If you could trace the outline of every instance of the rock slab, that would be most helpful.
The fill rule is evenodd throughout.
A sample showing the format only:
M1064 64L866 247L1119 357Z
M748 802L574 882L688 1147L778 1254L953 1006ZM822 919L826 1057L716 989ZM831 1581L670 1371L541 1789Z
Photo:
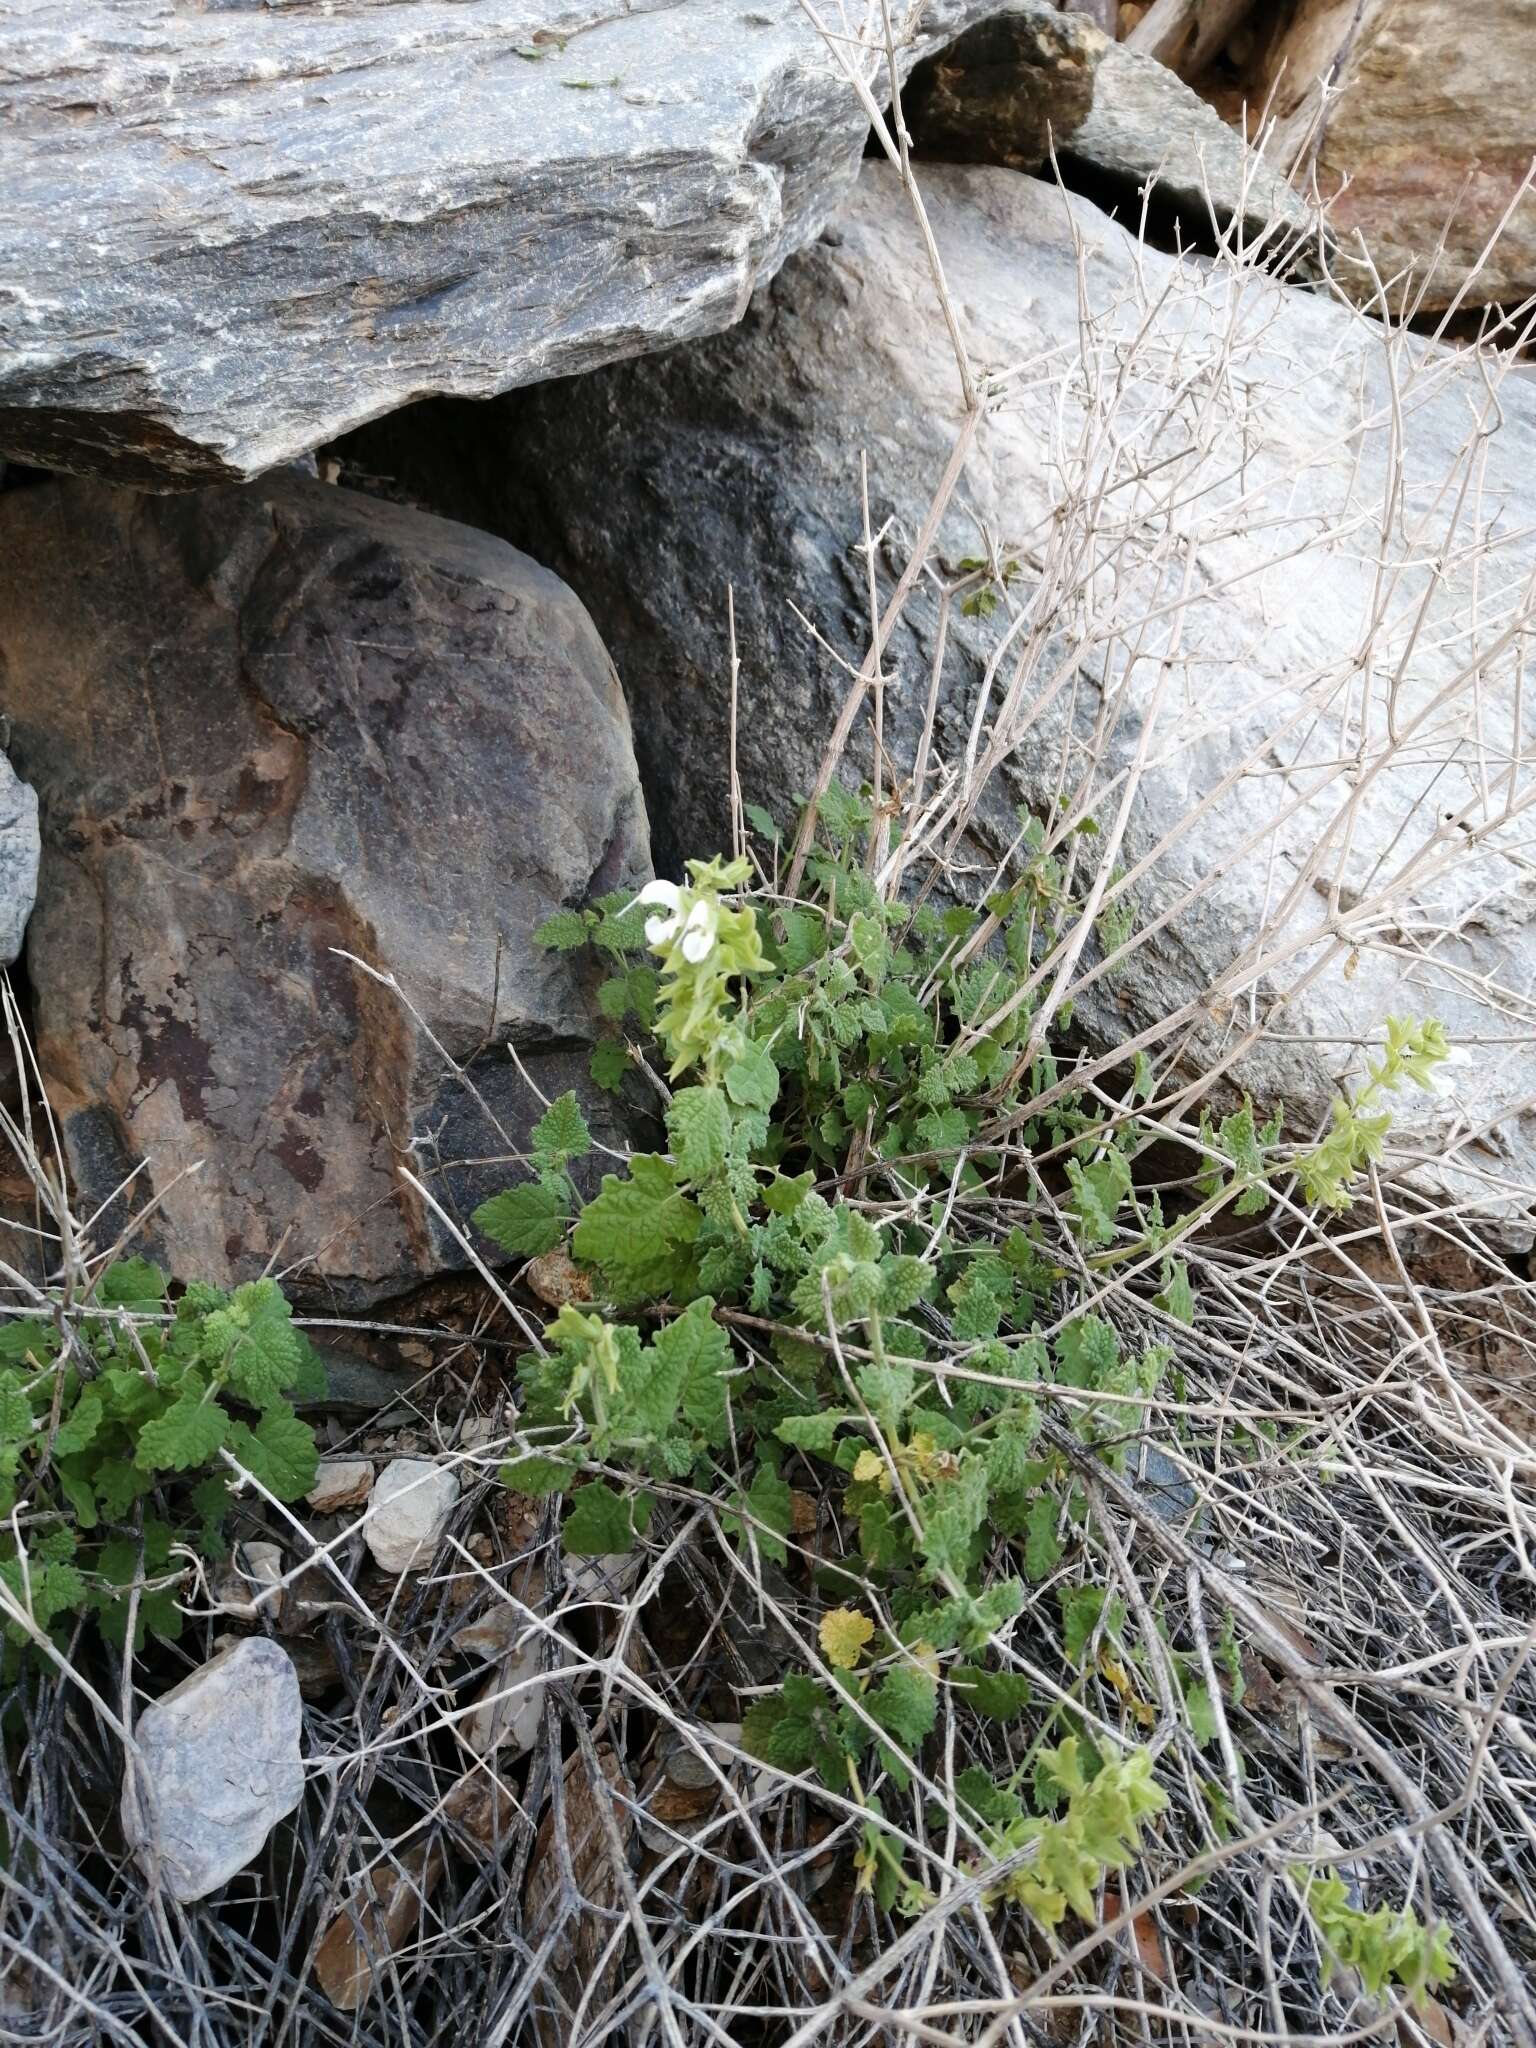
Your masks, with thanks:
M958 586L979 557L1017 566L986 607L952 604L930 775L958 777L972 743L1018 734L972 823L978 861L1004 858L1019 829L1015 804L1046 820L1079 806L1107 833L1148 735L1119 865L1134 874L1137 950L1081 993L1075 1024L1106 1050L1183 1014L1175 1075L1186 1080L1232 1058L1231 1080L1312 1130L1388 1015L1435 1015L1479 1049L1458 1101L1397 1097L1397 1128L1426 1178L1520 1210L1536 1177L1536 1132L1521 1034L1536 1025L1536 904L1519 839L1529 767L1508 787L1490 765L1536 759L1532 705L1520 679L1521 613L1536 557L1536 383L1522 366L1499 374L1265 276L1146 250L1084 199L1010 171L932 166L921 173L925 203L973 359L1001 376L936 549L939 571ZM881 602L889 600L962 425L954 356L903 192L886 165L868 162L856 196L820 244L788 264L733 334L498 402L487 417L428 407L361 435L358 456L576 572L624 674L663 863L727 844L729 729L726 593L732 587L741 672L738 750L744 794L787 822L822 753L870 631L859 457L866 455ZM937 607L920 593L890 647L884 787L911 771L932 669ZM1413 856L1416 878L1375 911L1373 894ZM846 778L869 773L868 720L857 725ZM1487 854L1464 860L1449 838L1476 829ZM1089 395L1113 426L1084 442ZM1353 800L1356 753L1370 766L1369 802ZM1248 975L1261 932L1274 969ZM1392 457L1395 409L1405 421L1401 471ZM1249 1036L1283 994L1284 1016ZM977 716L988 661L997 683Z
M454 1471L424 1459L398 1458L383 1467L373 1487L363 1531L369 1549L380 1569L397 1575L429 1564L459 1497L460 1483Z
M273 1828L299 1805L304 1785L300 1747L302 1712L298 1682L292 1663L276 1642L254 1637L223 1651L142 1712L134 1729L140 1763L129 1765L121 1803L124 1834L151 1879L158 1875L175 1899L188 1904L215 1891L260 1852Z
M87 1215L139 1170L99 1225L108 1236L153 1196L160 1200L139 1247L184 1275L229 1284L275 1266L291 1288L349 1307L379 1299L465 1260L452 1228L405 1176L420 1178L456 1225L508 1176L494 1161L522 1148L539 1106L506 1050L509 1041L548 1093L584 1088L588 1001L570 963L533 947L531 933L557 907L630 882L648 871L647 829L620 684L590 618L561 581L494 537L314 482L288 477L191 496L160 498L69 479L0 495L0 708L11 720L14 757L40 793L44 855L29 948L40 1060Z
M815 232L855 177L868 126L856 94L798 0L650 0L622 9L597 0L288 0L268 7L239 0L0 0L0 117L7 139L0 208L0 451L39 465L168 489L251 476L424 393L487 394L720 329L739 318L754 287ZM889 10L904 71L996 5L996 0L901 0ZM866 42L856 59L872 77L885 67L882 11L865 0L836 19Z
M36 894L40 849L37 799L34 791L17 777L7 757L0 752L0 966L8 966L18 958Z
M903 96L903 112L917 152L929 159L1037 172L1054 159L1066 182L1139 222L1146 196L1148 219L1161 230L1175 224L1186 244L1202 245L1238 222L1250 238L1268 234L1271 246L1307 230L1308 211L1295 191L1181 79L1160 63L1111 40L1080 14L1059 11L1039 0L1004 0L998 12L972 27L916 70Z

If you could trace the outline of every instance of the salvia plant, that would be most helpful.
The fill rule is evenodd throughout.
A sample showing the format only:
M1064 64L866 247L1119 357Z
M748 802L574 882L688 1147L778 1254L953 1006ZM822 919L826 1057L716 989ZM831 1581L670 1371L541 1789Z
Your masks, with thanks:
M1035 1039L1029 970L1076 913L1061 863L1026 819L1019 877L977 908L884 899L869 878L875 822L862 801L834 784L821 802L815 841L793 898L773 886L782 845L773 819L751 811L758 857L688 862L685 877L556 915L539 940L605 962L598 1003L608 1028L591 1061L596 1084L654 1108L663 1142L631 1156L585 1200L571 1171L594 1147L574 1093L549 1105L533 1134L530 1178L481 1206L476 1224L514 1259L567 1250L587 1296L562 1308L521 1366L520 1452L502 1476L524 1494L564 1496L563 1547L577 1557L629 1550L667 1497L707 1503L720 1537L760 1570L787 1562L799 1491L834 1494L841 1552L815 1559L820 1653L749 1705L742 1740L763 1765L812 1778L864 1812L857 1881L886 1909L921 1910L928 1895L883 1821L882 1797L928 1798L927 1749L942 1709L1023 1731L1025 1764L1000 1778L973 1766L957 1782L961 1821L978 1866L1000 1872L988 1896L1021 1906L1044 1931L1092 1914L1106 1878L1144 1854L1168 1807L1149 1736L1161 1719L1151 1660L1176 1676L1182 1739L1199 1749L1217 1740L1209 1665L1177 1642L1159 1615L1130 1617L1095 1539L1084 1474L1124 1471L1197 1307L1180 1243L1219 1210L1254 1215L1283 1187L1324 1208L1342 1207L1386 1134L1386 1095L1407 1081L1430 1085L1453 1054L1439 1025L1390 1023L1385 1052L1318 1144L1295 1150L1246 1101L1200 1123L1194 1205L1176 1217L1137 1187L1151 1072L1137 1060L1120 1116L1062 1086L1057 1053ZM1333 1954L1388 1958L1379 1975L1417 1991L1437 1979L1447 1951L1415 1947L1401 1922L1358 1936L1331 1892L1312 1884L1314 1915ZM1149 1340L1132 1339L1074 1292L1101 1267L1135 1258L1150 1263ZM1008 1171L990 1133L1003 1130L1056 1167L1051 1215L1018 1200L979 1201ZM1047 1597L1063 1661L1042 1686L1015 1648L1024 1611ZM1240 1654L1229 1624L1216 1653L1224 1686L1241 1698ZM1086 1709L1092 1680L1120 1702L1122 1735ZM1043 1423L1046 1396L1067 1389L1070 1427Z
M106 1267L86 1290L56 1289L42 1311L0 1322L0 1604L9 1661L45 1636L61 1642L82 1617L94 1617L107 1638L122 1642L131 1616L136 1647L151 1633L174 1639L185 1619L178 1597L186 1573L173 1554L181 1546L218 1558L236 1486L248 1477L281 1502L300 1498L314 1483L318 1457L313 1431L294 1409L293 1398L325 1392L323 1369L276 1282L264 1278L227 1291L203 1284L188 1285L173 1303L165 1274L143 1258L126 1258Z

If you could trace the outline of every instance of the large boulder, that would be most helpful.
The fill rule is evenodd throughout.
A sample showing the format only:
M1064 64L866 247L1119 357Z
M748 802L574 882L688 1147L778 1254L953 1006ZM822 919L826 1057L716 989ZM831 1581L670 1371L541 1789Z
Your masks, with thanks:
M1270 155L1280 164L1298 162L1301 179L1315 178L1346 252L1358 234L1370 252L1376 270L1341 260L1339 279L1370 303L1387 283L1389 304L1439 312L1450 306L1516 305L1536 289L1536 194L1523 189L1536 148L1529 86L1536 61L1536 11L1527 0L1485 0L1473 9L1463 0L1309 0L1281 15L1279 28L1267 38L1248 85L1247 101L1275 121Z
M1129 777L1140 777L1122 850L1145 934L1122 968L1083 991L1076 1021L1103 1047L1143 1033L1186 1074L1235 1058L1234 1077L1307 1129L1390 1013L1440 1014L1460 1038L1485 1038L1460 1109L1404 1098L1400 1124L1460 1187L1485 1167L1512 1204L1536 1167L1523 1044L1536 974L1535 902L1520 841L1536 707L1519 680L1536 523L1536 391L1529 380L1377 328L1345 306L1255 273L1158 255L1077 197L1009 171L933 167L920 182L970 356L998 375L935 556L957 584L931 766L952 775L999 737L1009 751L971 825L971 842L1000 857L1018 833L1014 804L1058 818L1062 801L1097 820L1099 841L1079 841L1079 872L1113 831ZM535 548L579 582L624 676L662 862L719 846L728 820L727 586L733 587L741 671L738 751L744 793L783 816L815 770L869 630L859 457L866 455L881 601L887 601L953 450L962 415L952 346L898 180L872 161L853 201L818 245L788 265L733 334L474 410L428 406L360 435L354 459ZM925 583L890 646L884 786L912 769L933 654L936 599ZM988 703L976 724L979 681L1007 632L1017 632ZM1010 580L983 590L964 565L989 555ZM870 727L856 727L848 772L868 772Z
M456 1238L404 1176L412 1171L458 1219L505 1177L539 1109L506 1045L548 1093L584 1082L588 1005L568 963L533 947L530 934L553 909L645 874L648 841L624 703L612 665L588 615L561 581L496 538L315 482L289 477L187 497L150 497L90 481L60 481L0 496L0 699L17 761L41 796L45 853L27 952L42 1069L64 1131L83 1216L123 1190L95 1227L103 1244L131 1210L152 1207L143 1242L186 1276L222 1282L295 1266L294 1283L350 1306L377 1298L463 1260Z
M630 8L595 0L352 0L262 6L258 0L0 0L0 109L6 136L0 224L0 450L39 465L168 489L250 476L425 392L490 393L729 326L759 283L816 230L853 181L868 127L857 95L799 0L669 0ZM890 9L903 71L997 4L995 0L900 0ZM866 38L841 52L877 82L886 65L882 11L867 3L835 19Z

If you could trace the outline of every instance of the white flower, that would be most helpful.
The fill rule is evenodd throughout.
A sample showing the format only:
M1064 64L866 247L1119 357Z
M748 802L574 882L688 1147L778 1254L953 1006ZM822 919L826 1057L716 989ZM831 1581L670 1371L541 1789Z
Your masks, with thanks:
M646 940L654 946L666 943L676 933L679 922L681 891L677 885L669 881L657 878L645 885L635 900L636 904L661 906L668 914L647 919L644 928Z
M715 907L710 903L702 900L695 903L684 925L681 946L684 959L693 964L700 963L708 954L715 944L717 917Z
M1472 1055L1466 1047L1456 1046L1451 1048L1442 1060L1431 1073L1425 1086L1435 1097L1444 1098L1453 1094L1458 1086L1457 1077L1449 1069L1466 1067L1472 1065Z

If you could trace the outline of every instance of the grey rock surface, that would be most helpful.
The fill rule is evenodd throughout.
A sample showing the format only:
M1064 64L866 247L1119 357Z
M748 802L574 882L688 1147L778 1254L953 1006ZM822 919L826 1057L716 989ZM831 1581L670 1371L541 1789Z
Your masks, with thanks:
M1142 190L1149 192L1149 218L1157 223L1173 213L1187 241L1223 233L1236 220L1249 240L1267 234L1272 248L1290 237L1305 237L1311 215L1287 180L1172 71L1149 56L1107 43L1096 73L1093 105L1059 153L1067 182L1091 182L1095 197L1114 205L1132 228L1140 221Z
M1149 718L1148 753L1123 848L1144 935L1123 968L1083 991L1075 1024L1106 1049L1187 1010L1190 1036L1168 1039L1180 1078L1233 1058L1230 1079L1312 1129L1389 1014L1440 1015L1460 1040L1484 1040L1458 1100L1397 1099L1398 1137L1423 1176L1522 1211L1536 1166L1525 1033L1536 1020L1536 906L1517 822L1528 770L1502 783L1493 763L1534 759L1531 694L1518 689L1519 614L1535 555L1536 385L1517 369L1494 395L1469 358L1385 333L1344 306L1267 278L1144 250L1086 201L1010 171L933 167L921 176L926 203L973 359L1002 376L939 539L938 565L952 579L989 548L1020 571L990 618L953 612L932 767L952 775L964 765L986 663L1036 598L1046 549L1057 567L1010 730L1021 733L974 821L973 838L995 859L1017 834L1015 803L1050 816L1064 787L1109 830ZM662 869L726 841L729 706L725 593L733 588L741 673L739 751L744 793L784 819L812 779L839 706L869 640L859 461L866 454L882 602L889 597L952 451L961 416L953 354L902 193L887 166L867 163L857 195L822 242L790 263L730 335L469 410L428 406L357 436L356 460L537 550L579 584L625 678ZM933 656L936 605L921 595L891 645L884 717L893 774L911 772ZM1080 440L1090 387L1115 424L1095 445L1105 499L1081 489ZM993 733L1015 669L1005 662L980 730ZM1416 877L1374 910L1375 891L1412 857ZM1188 550L1191 597L1171 649L1170 624ZM869 726L859 723L847 771L868 772ZM1370 766L1369 802L1353 803L1356 754ZM1402 473L1392 459L1394 404L1405 419ZM1467 829L1489 834L1486 855L1456 852ZM1261 932L1271 966L1251 968Z
M17 777L6 756L0 751L0 967L12 964L19 956L36 895L40 850L37 798L33 790Z
M425 1567L431 1560L459 1497L460 1483L453 1470L422 1459L398 1458L385 1465L374 1483L363 1523L364 1537L376 1563L382 1570L396 1574Z
M509 1039L545 1091L586 1090L587 997L577 968L532 946L532 932L557 906L634 881L648 870L647 834L625 704L593 622L561 581L492 536L287 475L192 496L151 497L85 480L52 483L0 496L0 708L12 721L14 755L41 794L45 857L28 950L41 1060L86 1214L140 1165L127 1204L161 1200L140 1246L178 1271L218 1283L277 1269L297 1291L351 1308L465 1262L454 1234L404 1176L414 1171L459 1222L507 1176L540 1107L506 1050ZM118 1202L98 1226L110 1235L126 1218Z
M141 1713L134 1730L140 1762L126 1767L122 1804L123 1833L149 1876L159 1876L173 1896L184 1903L204 1898L258 1855L274 1827L298 1806L303 1792L301 1695L293 1664L278 1644L257 1636L222 1651Z
M1273 242L1307 229L1309 212L1293 188L1185 83L1164 65L1114 42L1082 15L1058 11L1043 0L1003 0L998 10L916 69L902 97L906 120L919 155L934 160L1040 172L1054 153L1064 180L1137 223L1147 193L1149 221L1199 246L1239 220L1250 239L1274 228Z
M0 450L34 464L169 489L254 475L423 393L491 393L728 326L785 256L812 236L854 179L868 126L855 94L798 0L645 0L619 9L596 0L207 0L0 0L0 120L7 136L0 199ZM911 67L997 0L898 0L892 11L902 66ZM865 1L837 21L869 37L866 71L884 67L882 12Z

